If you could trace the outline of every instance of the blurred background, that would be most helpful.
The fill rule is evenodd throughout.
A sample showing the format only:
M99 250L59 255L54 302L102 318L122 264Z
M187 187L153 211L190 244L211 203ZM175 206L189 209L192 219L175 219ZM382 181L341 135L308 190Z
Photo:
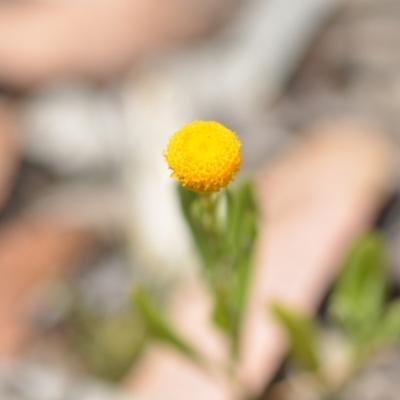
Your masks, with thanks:
M387 234L392 280L399 279L399 228L397 194L398 179L396 161L399 134L400 98L400 0L200 0L79 0L0 1L0 359L0 398L5 400L108 399L130 398L130 394L120 389L144 347L147 335L128 305L133 282L146 281L160 298L196 270L197 261L179 210L174 185L162 155L169 137L184 124L198 119L219 121L235 131L243 142L243 175L254 176L272 171L277 162L284 166L274 185L282 189L271 192L272 214L286 213L284 205L305 204L312 191L324 190L327 180L345 184L331 207L349 207L345 222L331 234L349 239L348 226L372 226L376 220ZM344 117L364 122L366 131L378 131L379 141L356 131L349 146L340 129L336 139L319 147L303 133L320 120L334 121L329 133L336 132L334 122ZM335 150L340 169L320 168ZM300 193L299 184L310 185L306 194ZM352 197L351 207L344 200L349 192ZM329 269L323 282L333 276ZM326 284L322 282L320 291L325 293ZM300 154L292 149L302 145ZM306 167L298 160L306 158Z

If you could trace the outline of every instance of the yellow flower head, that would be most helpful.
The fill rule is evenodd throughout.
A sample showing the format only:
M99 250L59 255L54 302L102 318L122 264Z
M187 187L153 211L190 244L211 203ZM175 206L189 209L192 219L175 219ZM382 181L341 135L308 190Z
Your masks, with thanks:
M202 193L216 192L221 188L225 187L233 180L233 176L239 171L241 160L240 142L237 136L231 131L219 123L211 121L196 121L186 125L172 136L170 140L164 155L169 167L173 172L171 176L179 180L186 188Z

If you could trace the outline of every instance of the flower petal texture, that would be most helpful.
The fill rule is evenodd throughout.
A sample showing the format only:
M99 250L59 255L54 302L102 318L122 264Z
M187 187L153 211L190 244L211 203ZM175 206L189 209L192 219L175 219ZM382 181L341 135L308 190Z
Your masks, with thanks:
M222 188L227 186L233 179L233 177L239 170L241 162L241 143L235 133L217 122L211 121L195 121L186 125L178 131L172 136L164 153L164 155L169 167L173 172L171 176L179 180L183 186L191 190L203 193L215 192Z

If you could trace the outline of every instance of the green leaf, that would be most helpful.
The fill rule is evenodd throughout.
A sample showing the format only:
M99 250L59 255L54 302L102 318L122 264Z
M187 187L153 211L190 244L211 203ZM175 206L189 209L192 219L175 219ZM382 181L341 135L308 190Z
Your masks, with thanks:
M201 225L199 222L198 218L195 217L194 211L194 207L195 203L199 201L199 195L192 191L186 189L178 184L177 187L181 208L185 219L193 238L199 252L204 262L206 262L209 260L210 256L207 246L207 240L205 236Z
M197 193L186 189L179 184L177 187L181 208L183 214L202 262L206 269L210 270L215 262L215 258L212 246L210 246L210 238L209 233L205 230L201 220L202 218L201 202L200 195Z
M234 278L231 285L231 300L236 310L237 310L240 314L245 306L249 286L249 282L251 273L251 267L253 259L252 254L249 252L241 255L236 261L233 267L234 272L235 270Z
M216 296L214 308L212 317L215 324L224 331L228 333L228 334L232 334L233 326L233 321L232 310L229 305L226 292L222 289L216 291L215 296Z
M226 195L227 203L226 233L225 238L228 251L234 254L242 248L247 232L244 231L246 220L249 216L255 219L256 209L253 186L251 181L247 180L232 189L228 189L225 191Z
M110 317L103 317L95 316L85 308L80 301L73 309L69 318L69 323L72 324L71 338L73 347L81 355L83 364L87 367L90 372L105 380L113 382L119 382L124 378L140 355L146 344L148 338L146 328L141 319L136 312L126 312L114 315Z
M391 303L387 306L385 314L381 322L377 327L377 331L376 340L381 345L390 345L397 341L400 337L400 298Z
M133 294L133 300L136 307L146 323L151 334L157 339L165 342L171 345L188 357L193 361L202 366L205 366L205 361L198 352L179 335L161 313L158 307L154 304L145 290L141 288L137 288Z
M275 318L283 327L289 336L291 349L291 356L296 364L308 371L315 372L320 370L320 366L317 349L317 330L313 323L313 321L302 315L296 313L279 304L276 303L271 305L270 310Z
M257 233L256 219L256 210L252 182L245 181L230 187L225 192L226 208L225 219L221 225L222 229L220 238L223 244L219 258L218 270L214 284L215 305L213 315L213 319L217 326L227 333L230 337L233 357L238 355L239 335L243 312L247 295L253 250Z
M331 318L349 334L352 339L357 341L364 340L372 335L383 315L384 304L386 297L386 283L384 251L384 245L383 238L377 233L373 232L365 235L356 243L347 260L341 274L338 279L330 299L328 312Z
M234 222L232 230L238 229L231 237L232 246L236 246L235 259L232 267L233 277L230 288L230 298L232 306L235 311L234 315L235 319L233 322L233 353L237 355L240 338L241 325L249 288L250 280L252 269L254 250L257 237L257 222L258 215L252 182L247 181L239 188L238 195L239 200L235 203L239 204L236 209L237 215L233 218ZM230 233L228 230L227 234L229 238ZM230 226L228 221L227 228ZM241 214L241 218L237 217Z
M232 353L235 357L239 355L239 350L241 326L246 303L251 272L252 254L248 253L246 256L244 255L237 260L234 267L235 273L234 279L232 281L230 289L231 290L230 294L232 307L235 311L233 314L232 329Z

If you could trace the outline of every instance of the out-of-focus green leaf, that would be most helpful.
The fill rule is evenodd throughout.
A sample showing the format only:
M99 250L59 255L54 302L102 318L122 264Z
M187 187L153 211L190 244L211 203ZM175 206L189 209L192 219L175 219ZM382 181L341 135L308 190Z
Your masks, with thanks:
M251 269L252 253L245 253L237 259L231 267L233 272L224 279L224 285L215 288L215 304L213 312L213 319L217 326L227 333L231 339L231 343L232 353L234 356L238 355L239 338L241 322L246 300Z
M228 324L226 320L222 328L228 332L232 340L232 355L238 355L239 335L243 312L247 295L254 246L257 234L257 213L252 182L247 180L232 186L225 191L226 195L226 212L225 229L223 233L223 240L225 244L224 250L225 272L223 279L225 286L225 320L230 319ZM224 320L219 318L220 325ZM221 310L215 310L220 312L222 317ZM214 313L218 316L218 312Z
M199 216L194 215L196 202L199 202L199 194L185 188L178 184L177 188L182 211L184 217L192 235L193 240L203 264L206 267L210 266L213 262L213 255L209 246L209 240L206 233L203 228Z
M386 294L386 279L384 265L384 245L383 238L377 233L373 232L364 236L356 243L347 260L340 276L333 291L329 305L329 316L350 335L353 340L366 340L374 331L382 316Z
M205 366L204 360L197 351L181 337L164 317L157 306L152 301L144 289L138 287L133 294L133 299L134 303L145 322L149 330L153 337L161 341L163 341L171 345L195 362L200 365Z
M215 268L218 263L220 254L219 255L220 239L217 237L218 233L215 229L216 218L205 205L215 207L215 199L211 197L206 198L205 196L186 189L179 184L178 191L182 211L192 236L193 241L200 257L204 270L208 276L208 279L212 278L215 272Z
M317 354L318 354L317 347L318 342L317 337L317 330L312 321L304 316L298 314L276 303L271 306L270 310L275 318L285 329L289 337L291 349L291 356L296 364L307 371L315 372L320 369L320 363Z
M391 303L386 307L386 311L384 315L380 324L376 328L376 336L375 340L378 344L389 345L396 341L400 338L400 300L398 299Z
M72 311L69 322L73 324L71 339L75 349L79 352L82 357L82 361L89 371L93 373L102 379L113 382L119 382L125 377L141 353L148 339L146 329L139 316L135 312L123 313L107 318L103 318L95 317L80 304L78 309Z
M235 272L234 279L233 278L230 289L232 308L236 311L233 313L232 330L232 352L235 357L239 355L239 350L241 326L248 292L251 269L252 258L252 254L248 253L237 260L234 267Z
M231 292L231 298L234 308L240 312L241 312L245 305L247 295L248 291L252 259L252 253L246 253L241 255L236 261L233 268L235 272L234 279L232 279Z
M243 239L246 239L246 232L244 232L244 224L249 215L256 215L256 210L252 182L248 180L231 189L225 190L227 202L226 232L225 237L228 250L234 254L241 249L243 243Z
M217 326L230 335L232 334L233 325L233 321L232 310L229 303L229 299L227 297L226 289L216 289L215 295L216 297L212 316L213 320Z

